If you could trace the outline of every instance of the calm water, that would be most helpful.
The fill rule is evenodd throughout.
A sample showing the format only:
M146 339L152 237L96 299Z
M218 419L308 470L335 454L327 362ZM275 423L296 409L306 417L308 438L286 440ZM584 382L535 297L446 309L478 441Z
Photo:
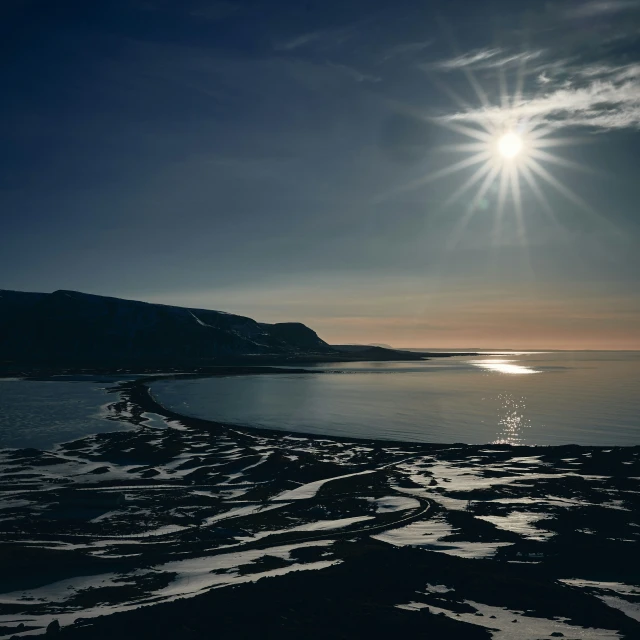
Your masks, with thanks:
M548 445L576 443L586 445L640 445L640 352L539 352L502 355L488 354L477 357L460 357L416 363L365 363L314 367L324 372L319 374L251 376L156 382L152 384L152 393L162 404L183 414L236 424L335 436L446 443L481 443L500 442Z
M76 439L88 434L112 431L124 428L126 424L107 419L106 405L117 400L119 396L110 394L106 391L115 385L106 383L75 381L32 381L0 379L0 448L9 447L13 448L32 447L47 449L55 444Z

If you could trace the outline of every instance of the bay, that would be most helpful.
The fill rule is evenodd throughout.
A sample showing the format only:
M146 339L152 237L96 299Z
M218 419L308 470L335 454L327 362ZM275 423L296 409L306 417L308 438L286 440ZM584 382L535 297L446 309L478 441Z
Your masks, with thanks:
M339 437L439 443L559 445L563 444L632 446L640 444L640 352L492 352L473 356L433 359L422 362L352 363L337 365L308 365L318 373L218 377L184 380L159 381L151 384L152 394L161 404L184 415L240 425Z

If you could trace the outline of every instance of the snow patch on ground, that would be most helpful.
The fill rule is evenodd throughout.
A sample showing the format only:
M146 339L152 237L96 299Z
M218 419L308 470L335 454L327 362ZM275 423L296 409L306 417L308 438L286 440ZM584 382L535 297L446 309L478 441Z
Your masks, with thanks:
M532 526L534 523L547 518L547 515L538 513L520 512L512 512L505 516L476 516L477 519L483 520L489 522L499 528L516 533L527 539L534 540L543 541L555 535L553 532L548 531Z
M283 492L271 498L271 500L276 500L280 501L285 500L297 500L313 498L323 485L330 482L352 477L370 474L377 472L374 470L367 470L365 471L348 474L316 481L304 484L292 490Z
M410 546L421 547L451 555L468 558L489 558L494 555L499 547L511 545L507 542L480 542L448 541L444 540L455 533L454 529L442 518L437 516L425 521L416 522L403 527L394 529L372 536L372 538L398 546Z
M493 640L537 640L548 637L553 633L560 633L569 638L583 640L607 640L621 638L617 631L602 629L586 628L568 624L560 620L535 617L520 612L470 601L464 602L475 609L475 613L456 613L448 609L416 602L412 602L404 605L395 605L399 608L410 611L416 611L427 606L431 614L443 614L454 620L468 623L489 629Z
M375 504L377 513L389 513L420 508L420 502L412 498L408 498L400 496L386 496L379 498L369 498L367 499Z

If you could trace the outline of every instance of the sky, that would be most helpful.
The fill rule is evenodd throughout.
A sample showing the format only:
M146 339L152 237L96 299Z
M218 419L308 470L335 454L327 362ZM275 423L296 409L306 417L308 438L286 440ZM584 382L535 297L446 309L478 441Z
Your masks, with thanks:
M266 322L301 321L330 343L384 343L399 347L470 348L640 349L640 0L462 0L430 1L398 0L270 0L111 0L107 2L4 0L0 6L0 83L0 288L32 291L70 290L239 313ZM523 150L510 160L499 153L502 135L515 134Z

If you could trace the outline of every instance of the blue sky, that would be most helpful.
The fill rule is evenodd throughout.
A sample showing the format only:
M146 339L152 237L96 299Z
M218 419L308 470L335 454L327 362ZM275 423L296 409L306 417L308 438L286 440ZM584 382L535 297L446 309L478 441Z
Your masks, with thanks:
M487 2L460 0L444 2L227 2L132 0L102 3L10 1L0 9L5 51L0 69L4 98L0 103L0 287L44 292L62 288L167 303L228 310L266 321L301 320L332 342L384 342L399 346L469 347L640 348L639 229L640 91L640 3L633 0ZM501 204L499 179L475 202L476 185L453 203L450 196L474 174L477 164L451 173L442 170L476 152L450 152L451 145L477 143L462 131L493 129L507 120L550 129L545 139L558 141L539 162L557 184L536 175L542 201L520 174L520 206L510 194Z

